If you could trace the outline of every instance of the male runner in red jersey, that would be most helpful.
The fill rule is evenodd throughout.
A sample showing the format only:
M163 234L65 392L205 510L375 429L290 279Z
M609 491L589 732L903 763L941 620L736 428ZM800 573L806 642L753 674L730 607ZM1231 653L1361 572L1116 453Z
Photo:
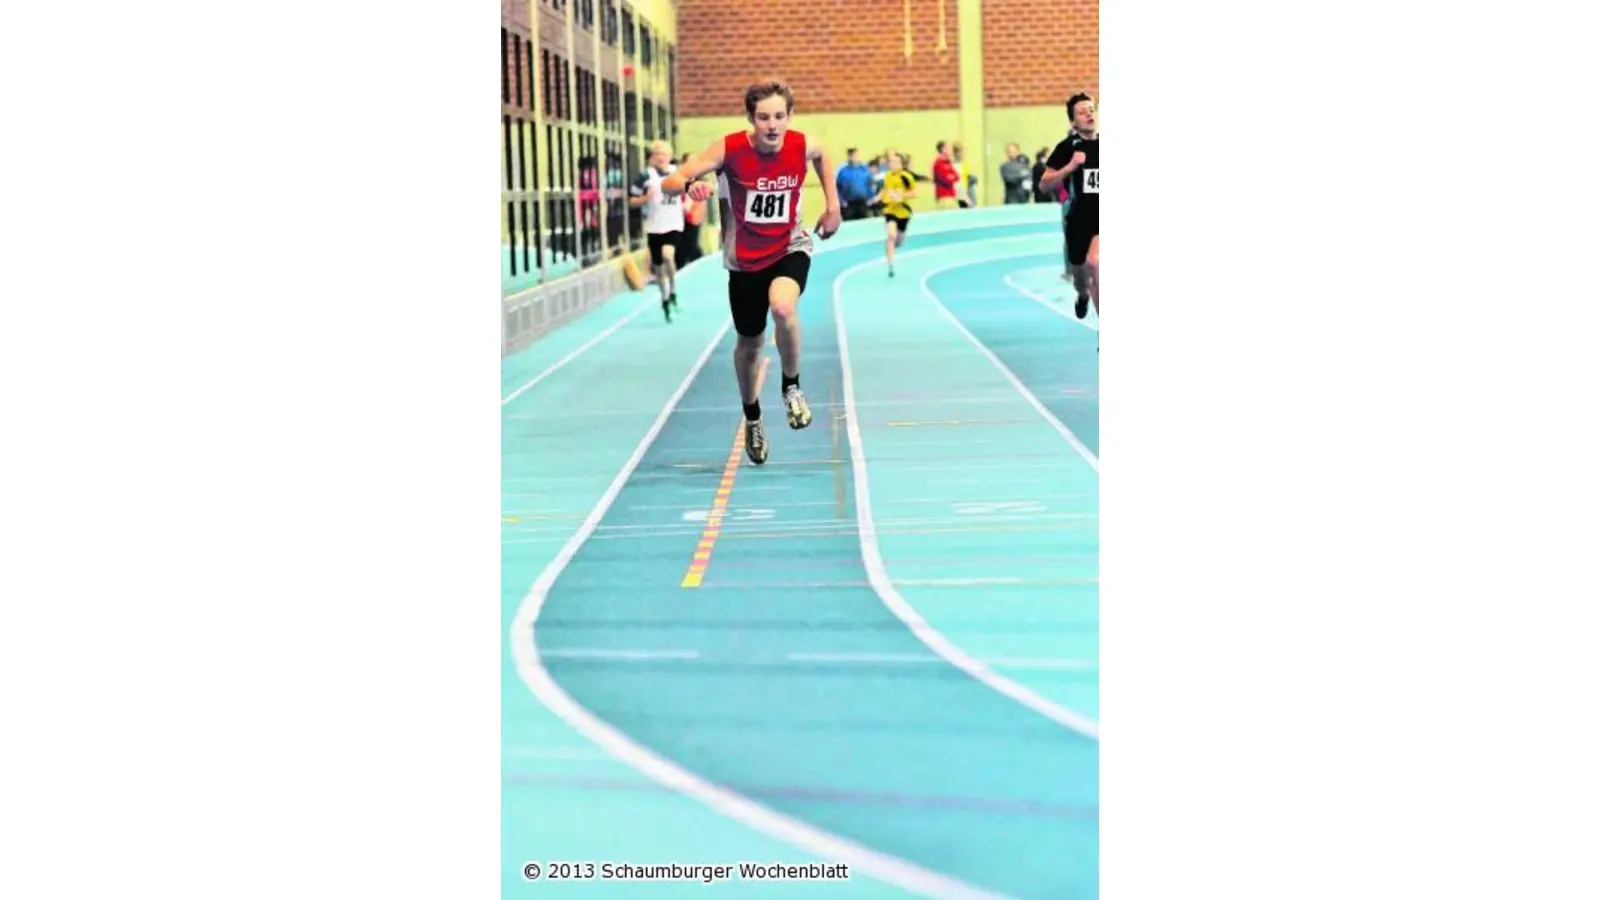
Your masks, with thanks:
M769 453L759 403L762 375L761 357L769 309L774 322L783 376L782 391L790 428L806 428L813 418L800 387L800 321L796 307L807 280L813 243L803 224L800 203L808 163L816 168L827 206L816 225L816 234L826 240L840 227L841 211L832 164L822 146L788 127L795 99L790 88L779 81L758 83L745 90L744 103L753 130L736 132L715 141L661 183L666 194L688 193L696 201L712 195L712 186L696 179L716 171L722 210L724 267L729 270L729 298L737 339L733 358L745 414L746 451L753 464L764 464Z

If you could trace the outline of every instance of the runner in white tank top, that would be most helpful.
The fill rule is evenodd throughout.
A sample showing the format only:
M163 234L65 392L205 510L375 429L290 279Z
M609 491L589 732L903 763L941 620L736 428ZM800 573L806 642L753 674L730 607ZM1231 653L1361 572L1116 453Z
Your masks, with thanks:
M671 164L672 148L666 141L655 141L650 148L647 167L631 188L630 205L644 208L644 225L653 267L661 293L663 313L670 323L672 309L677 305L675 288L677 248L681 242L684 229L684 212L681 196L667 194L661 190L662 181L677 168Z

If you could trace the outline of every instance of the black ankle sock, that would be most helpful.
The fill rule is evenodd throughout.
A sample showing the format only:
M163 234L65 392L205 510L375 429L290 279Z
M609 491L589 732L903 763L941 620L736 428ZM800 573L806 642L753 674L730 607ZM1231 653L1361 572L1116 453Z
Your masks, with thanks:
M760 420L761 414L759 399L756 403L744 405L744 413L747 421L753 422Z
M798 374L792 378L786 375L782 377L782 390L786 392L791 386L798 387L800 380Z

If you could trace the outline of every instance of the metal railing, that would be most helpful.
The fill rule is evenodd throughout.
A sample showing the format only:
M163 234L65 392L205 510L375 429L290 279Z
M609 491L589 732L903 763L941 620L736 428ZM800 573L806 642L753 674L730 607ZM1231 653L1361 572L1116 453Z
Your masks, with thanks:
M605 264L503 297L502 334L502 359L524 349L536 340L629 289L621 265Z

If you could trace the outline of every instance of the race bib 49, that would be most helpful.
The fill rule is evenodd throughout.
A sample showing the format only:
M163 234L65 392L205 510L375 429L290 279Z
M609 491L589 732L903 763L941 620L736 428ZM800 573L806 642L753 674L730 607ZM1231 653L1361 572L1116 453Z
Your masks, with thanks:
M1086 194L1098 194L1099 179L1098 168L1084 169L1084 190Z

